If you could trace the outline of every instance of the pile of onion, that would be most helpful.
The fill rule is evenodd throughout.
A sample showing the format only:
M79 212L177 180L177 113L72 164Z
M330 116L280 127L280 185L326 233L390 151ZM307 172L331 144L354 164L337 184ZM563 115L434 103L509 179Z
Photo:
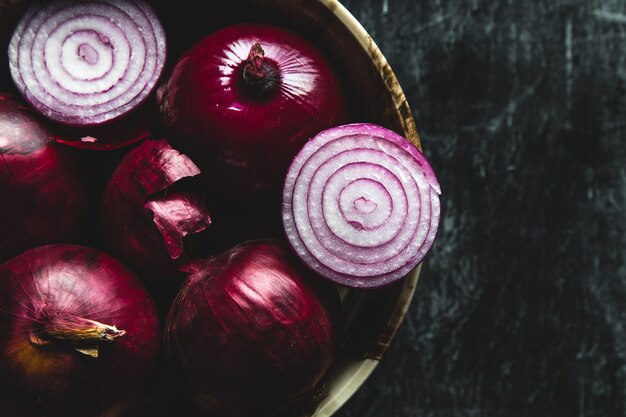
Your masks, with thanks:
M10 69L14 82L25 99L42 114L57 122L74 126L90 126L103 124L128 114L146 100L154 88L162 71L165 61L166 48L164 31L154 11L148 4L141 0L96 0L85 2L65 0L35 4L26 11L15 30L9 48Z
M437 232L440 215L440 187L433 170L421 152L405 138L390 130L373 124L352 124L329 129L318 134L306 144L294 159L285 181L283 197L283 221L286 234L294 250L307 265L321 275L339 284L361 288L377 288L401 279L419 264L432 246Z
M101 252L86 247L67 245L50 245L27 251L0 266L0 381L0 415L8 417L40 416L53 417L116 417L124 415L136 404L148 379L153 373L159 349L159 326L154 305L137 278L117 261Z
M313 45L290 31L273 26L258 24L242 24L221 29L205 37L183 55L174 67L169 77L159 89L160 109L165 123L169 128L172 146L185 152L200 166L211 188L233 199L250 199L259 195L276 194L277 198L264 200L263 205L278 201L286 170L292 158L306 141L319 131L345 121L347 113L345 101L338 79L325 58Z
M0 215L4 220L0 242L0 262L14 255L0 269L0 417L123 417L134 410L154 372L159 354L159 312L168 312L164 336L165 353L179 378L207 412L226 416L251 417L270 415L317 400L324 378L333 363L355 310L342 312L338 286L373 289L399 281L415 268L432 247L440 220L440 188L432 168L419 149L392 130L368 123L346 125L349 113L340 80L322 52L312 43L287 29L251 22L225 27L206 36L180 56L152 99L166 60L165 32L153 9L143 0L63 0L35 3L23 14L9 44L8 59L14 84L32 109L48 119L48 129L11 97L0 92ZM110 151L141 140L132 150L103 153L92 172L90 192L99 196L106 182L99 213L88 213L84 176L73 159L86 151L62 146ZM70 245L88 214L100 216L101 228L88 242L105 247L116 259L93 248ZM199 261L206 253L219 254Z
M311 393L334 360L339 340L339 302L336 290L327 286L303 267L284 244L271 240L248 241L204 262L199 262L181 290L170 311L165 332L166 349L170 358L205 407L221 414L239 416L255 416L287 407Z
M0 262L26 249L45 244L73 240L84 223L87 207L87 195L83 172L67 151L53 142L50 131L23 105L10 95L0 93L0 217L3 221L0 243Z

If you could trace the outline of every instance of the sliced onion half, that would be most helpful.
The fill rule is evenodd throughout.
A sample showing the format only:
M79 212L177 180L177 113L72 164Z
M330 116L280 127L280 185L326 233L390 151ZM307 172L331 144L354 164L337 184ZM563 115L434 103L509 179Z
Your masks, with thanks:
M45 116L60 123L75 126L89 126L98 125L117 118L131 111L144 101L153 89L163 69L166 52L165 32L153 9L141 0L93 0L89 1L63 1L35 4L24 14L13 35L9 48L10 69L15 83L22 94L31 105Z
M405 276L420 263L432 246L437 232L440 216L440 187L433 170L421 152L407 140L391 130L372 124L351 124L325 130L309 141L294 159L287 174L283 195L283 223L288 240L299 257L311 268L328 279L342 285L358 288L377 288L391 283Z

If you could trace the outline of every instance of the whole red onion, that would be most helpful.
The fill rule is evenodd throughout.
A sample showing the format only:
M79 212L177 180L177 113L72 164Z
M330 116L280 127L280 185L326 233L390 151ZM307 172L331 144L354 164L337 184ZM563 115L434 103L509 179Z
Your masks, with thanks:
M26 249L50 243L56 243L68 240L74 237L83 223L87 207L87 194L82 171L66 150L54 143L47 128L36 119L27 108L8 94L0 93L0 218L4 219L0 233L0 262Z
M125 414L137 401L154 369L159 349L159 327L154 305L137 278L117 261L105 254L90 248L70 245L50 245L27 251L0 266L0 381L0 415L10 417L116 417Z
M115 256L140 273L145 280L170 280L183 277L178 271L179 261L185 260L189 253L185 250L184 239L205 230L211 222L210 218L205 206L204 196L198 193L174 189L175 184L200 174L199 169L188 157L171 148L165 139L147 140L126 155L115 170L105 189L102 208L102 223L105 242L108 248Z
M228 415L258 415L290 405L312 392L333 361L338 344L339 328L339 304L336 289L327 286L300 265L283 243L271 240L257 240L243 243L220 255L198 264L182 288L170 311L165 332L165 344L171 360L190 384L193 391L209 409Z
M158 93L162 116L169 127L172 146L182 150L198 164L213 188L218 189L235 198L268 192L279 194L287 167L294 155L309 138L320 131L345 120L347 111L339 80L321 53L307 41L286 29L260 24L241 24L222 29L207 36L186 52L176 64L169 78L160 88Z

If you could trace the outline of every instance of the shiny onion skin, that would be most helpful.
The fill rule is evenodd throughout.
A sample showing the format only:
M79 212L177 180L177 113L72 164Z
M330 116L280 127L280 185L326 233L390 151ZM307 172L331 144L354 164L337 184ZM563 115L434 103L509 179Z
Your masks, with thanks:
M213 188L223 191L231 198L272 193L279 199L283 178L290 161L304 143L313 135L324 129L343 122L347 116L346 106L339 80L323 56L308 42L291 32L281 28L259 24L242 24L224 28L205 37L183 55L157 93L162 117L169 128L172 146L185 152L198 164Z
M85 220L87 208L87 195L83 172L66 150L54 143L48 130L28 109L11 95L0 93L0 216L3 220L0 232L0 263L26 249L50 243L55 243L74 239Z
M317 278L301 265L282 242L271 240L255 240L243 243L207 261L198 263L181 290L170 311L165 332L165 345L171 361L190 385L192 391L208 409L223 415L240 416L262 416L293 404L312 392L333 361L338 344L339 329L339 302L336 290Z
M285 181L283 197L283 224L289 242L302 261L319 274L341 285L359 288L377 288L401 279L419 264L432 246L437 232L440 215L440 187L433 170L421 152L407 140L391 130L372 124L352 124L332 128L320 133L309 141L294 159Z
M126 155L115 170L105 189L102 207L102 228L106 244L110 252L138 272L144 281L182 279L183 275L178 271L179 261L186 260L188 254L185 250L183 238L202 232L210 225L211 219L206 209L203 195L188 191L170 190L178 182L201 174L198 167L186 156L171 148L165 139L145 141Z
M153 102L147 101L136 109L113 121L97 126L85 126L75 127L54 123L50 125L56 142L66 146L82 149L101 151L116 150L130 145L150 137L154 137L159 118Z
M26 11L15 30L9 46L9 58L12 77L18 89L27 101L43 115L57 122L73 126L93 126L108 122L128 113L145 101L154 89L165 63L166 47L164 30L154 11L148 4L141 0L95 0L87 2L61 0L61 1L35 3Z
M26 251L0 266L0 377L0 414L4 417L117 417L125 415L136 404L155 368L159 350L159 325L153 303L137 278L121 264L106 254L86 247L70 245L49 245Z

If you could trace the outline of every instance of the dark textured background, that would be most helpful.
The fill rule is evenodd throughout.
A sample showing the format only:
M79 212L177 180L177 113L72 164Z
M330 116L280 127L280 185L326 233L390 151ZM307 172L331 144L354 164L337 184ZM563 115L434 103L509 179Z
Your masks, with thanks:
M443 218L437 243L427 259L411 309L397 337L378 369L336 417L499 416L622 416L626 414L626 208L626 0L559 1L555 0L342 0L344 4L367 29L391 63L412 108L425 151L437 171L443 190Z

